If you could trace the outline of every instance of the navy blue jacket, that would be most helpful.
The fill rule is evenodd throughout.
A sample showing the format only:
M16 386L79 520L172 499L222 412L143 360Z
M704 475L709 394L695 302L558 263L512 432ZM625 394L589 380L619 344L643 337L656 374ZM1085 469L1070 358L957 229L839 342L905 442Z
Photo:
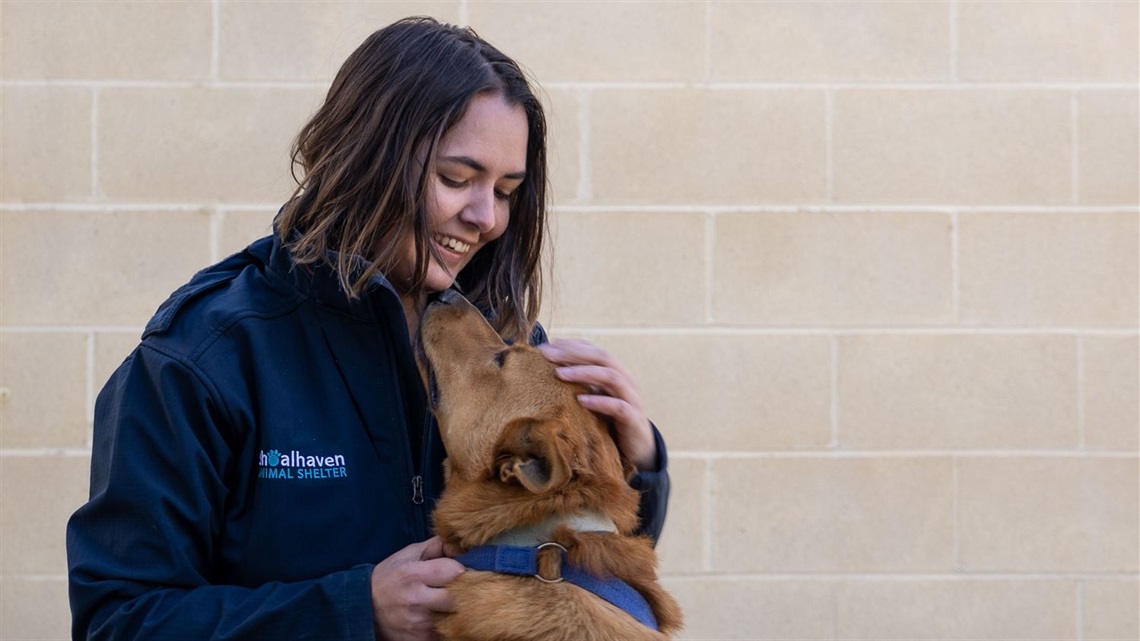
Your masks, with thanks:
M430 512L442 488L442 443L423 396L398 295L382 277L357 301L347 300L330 268L296 268L276 237L268 237L194 277L167 300L146 327L141 344L116 371L97 398L89 501L72 516L66 532L74 639L374 639L370 577L374 565L407 545L430 538ZM663 524L669 487L664 444L657 433L660 472L637 474L632 485L642 491L642 528L656 539ZM546 340L540 328L533 340Z

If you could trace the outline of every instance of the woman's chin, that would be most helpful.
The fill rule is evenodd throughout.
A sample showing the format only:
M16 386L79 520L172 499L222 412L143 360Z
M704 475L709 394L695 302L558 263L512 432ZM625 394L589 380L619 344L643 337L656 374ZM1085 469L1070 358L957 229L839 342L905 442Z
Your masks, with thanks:
M436 271L432 270L425 280L424 290L429 294L441 292L451 288L455 282L455 278L449 274L445 273L431 273Z

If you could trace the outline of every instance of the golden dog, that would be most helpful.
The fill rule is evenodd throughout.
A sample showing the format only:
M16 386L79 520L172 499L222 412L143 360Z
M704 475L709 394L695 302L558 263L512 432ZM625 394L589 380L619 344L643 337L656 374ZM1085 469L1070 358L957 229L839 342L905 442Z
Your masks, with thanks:
M606 422L577 403L583 388L556 379L555 366L531 345L507 346L473 306L451 290L427 307L420 328L419 363L448 455L445 465L446 487L432 516L436 531L446 544L474 553L492 544L530 553L535 575L468 569L448 586L458 611L440 617L436 629L449 641L665 641L682 628L679 604L657 583L655 553L648 537L631 535L638 523L638 493L627 484L633 467L621 458ZM584 577L584 584L622 582L624 592L640 594L640 609L616 605L621 599L608 599L571 582L574 576Z

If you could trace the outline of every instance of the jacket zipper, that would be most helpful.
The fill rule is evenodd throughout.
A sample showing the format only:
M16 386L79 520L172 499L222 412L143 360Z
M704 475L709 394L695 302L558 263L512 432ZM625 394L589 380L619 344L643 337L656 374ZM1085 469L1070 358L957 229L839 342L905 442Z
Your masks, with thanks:
M412 480L413 489L412 500L414 505L421 505L424 503L423 488L423 476L417 473Z
M413 478L413 504L421 506L425 503L424 492L424 479L423 475L426 474L428 468L431 450L431 444L429 440L431 429L432 414L430 409L427 408L423 423L420 444L420 464ZM425 525L427 519L421 507L421 515L424 519Z
M429 527L429 518L424 507L425 503L424 486L424 475L427 471L431 449L429 441L432 416L429 408L423 422L420 444L420 459L418 468L413 470L414 474L412 480L413 489L412 500L413 504L419 508L417 511L422 532L426 535L430 534Z
M410 431L404 431L408 454L407 461L411 472L412 496L413 510L417 515L414 526L425 539L428 532L428 520L423 507L425 503L423 474L427 468L428 451L426 440L430 425L430 409L426 407L427 411L424 428L424 438L421 439L418 466L416 453L412 447ZM407 354L412 364L410 369L411 375L405 380L398 380L403 395L405 408L411 407L407 386L409 381L418 386L419 379L415 365L415 358L410 349ZM410 337L406 331L406 326L402 321L394 329L391 324L386 326L394 346L405 342L411 347ZM394 371L401 372L405 370L401 365L400 349L396 347L391 354ZM387 314L381 309L379 313L374 311L377 318L384 318ZM405 318L402 308L395 316L403 320ZM403 414L406 422L408 417L406 410Z

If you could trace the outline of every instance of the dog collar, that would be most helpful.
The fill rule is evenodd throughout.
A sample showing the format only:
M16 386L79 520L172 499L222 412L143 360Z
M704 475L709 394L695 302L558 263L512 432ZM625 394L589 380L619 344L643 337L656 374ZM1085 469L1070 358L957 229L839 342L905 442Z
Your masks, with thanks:
M570 515L555 515L537 524L524 526L498 534L487 542L487 545L533 547L551 540L553 531L561 526L566 525L579 532L590 532L617 533L617 528L613 520L597 511L585 511Z
M649 604L639 592L627 583L615 577L600 578L568 563L565 547L553 542L548 542L535 546L491 545L479 546L455 559L470 569L520 576L530 576L547 583L567 582L592 593L619 608L647 627L658 631L657 620ZM542 550L551 547L561 550L561 576L552 580L538 574L538 558Z

